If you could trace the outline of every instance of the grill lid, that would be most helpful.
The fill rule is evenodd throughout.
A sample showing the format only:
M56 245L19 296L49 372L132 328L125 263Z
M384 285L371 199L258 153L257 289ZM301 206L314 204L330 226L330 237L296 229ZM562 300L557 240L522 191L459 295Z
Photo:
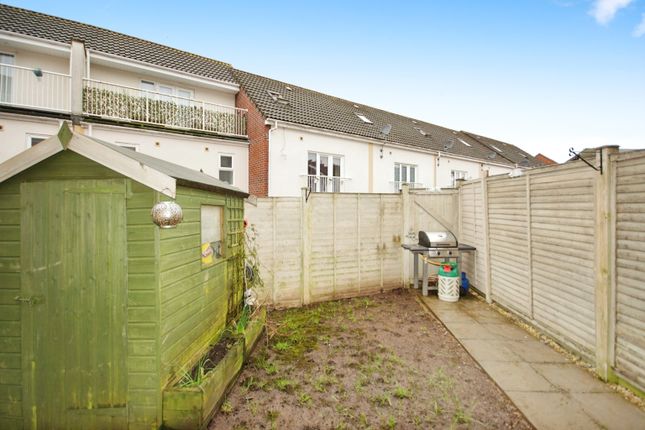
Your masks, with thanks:
M419 245L424 246L430 248L456 248L458 244L456 237L450 232L431 232L419 231Z

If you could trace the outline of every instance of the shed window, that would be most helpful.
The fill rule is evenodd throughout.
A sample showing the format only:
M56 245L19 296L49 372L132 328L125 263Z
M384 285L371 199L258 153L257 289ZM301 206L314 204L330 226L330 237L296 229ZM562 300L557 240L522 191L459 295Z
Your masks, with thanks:
M213 263L218 259L223 257L223 207L219 206L203 205L201 207L201 259L203 265L209 265Z
M233 185L234 172L233 165L233 155L228 155L220 154L219 178L221 181L226 182Z

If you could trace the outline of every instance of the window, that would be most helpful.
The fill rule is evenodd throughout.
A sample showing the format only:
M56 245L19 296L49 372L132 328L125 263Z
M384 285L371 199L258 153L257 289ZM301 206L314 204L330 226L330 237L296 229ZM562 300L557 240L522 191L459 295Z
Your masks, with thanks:
M340 192L342 171L343 157L339 155L332 155L313 152L308 152L307 175L308 180L307 185L312 191L319 192Z
M495 145L491 145L492 148L498 152L501 152L499 153L504 152L496 146Z
M14 56L9 54L0 53L0 102L4 102L7 103L11 102L12 84L13 76L13 72L12 68L4 65L8 65L10 66L14 64Z
M368 124L372 124L372 121L363 114L361 113L355 113L357 117L363 121L363 122Z
M233 185L234 170L233 167L233 155L228 155L220 154L219 178L221 181L226 182Z
M455 170L451 170L451 184L453 188L457 185L457 180L462 179L467 180L469 175L467 171Z
M463 144L469 147L471 147L471 144L470 144L464 140L460 138L457 139Z
M275 91L267 90L268 94L270 95L274 102L277 102L283 104L289 104L289 101L283 97L280 93Z
M223 207L219 206L203 205L201 207L201 258L202 264L207 266L212 264L218 259L223 257Z
M190 104L189 100L183 100L186 99L192 99L194 95L193 91L153 82L154 81L140 80L140 88L145 91L157 93L161 93L160 100L167 101L171 101L173 97L179 97L182 99L176 99L177 103L186 105ZM146 96L153 98L157 98L156 94L146 94Z
M408 164L395 163L394 168L394 181L396 190L400 190L403 184L409 184L413 187L420 185L416 183L417 177L417 166Z
M50 137L50 136L46 135L36 134L27 134L27 143L28 147L31 147L36 145L40 143Z

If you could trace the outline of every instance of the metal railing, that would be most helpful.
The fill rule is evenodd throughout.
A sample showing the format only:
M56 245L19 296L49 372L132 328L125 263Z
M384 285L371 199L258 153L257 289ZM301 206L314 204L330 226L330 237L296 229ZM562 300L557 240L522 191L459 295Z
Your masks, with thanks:
M326 176L322 175L305 175L306 179L306 186L313 192L333 192L338 193L343 191L343 183L349 180L349 178L337 177Z
M402 181L393 181L392 183L394 188L394 192L399 192L401 189L403 184L408 184L410 189L419 189L424 188L424 185L421 183Z
M83 111L85 115L119 120L154 124L174 128L198 130L234 136L246 136L247 132L246 122L247 111L243 109L182 97L84 78L83 99Z
M71 112L71 75L47 71L36 68L30 68L5 64L0 64L0 104L32 109L63 112Z

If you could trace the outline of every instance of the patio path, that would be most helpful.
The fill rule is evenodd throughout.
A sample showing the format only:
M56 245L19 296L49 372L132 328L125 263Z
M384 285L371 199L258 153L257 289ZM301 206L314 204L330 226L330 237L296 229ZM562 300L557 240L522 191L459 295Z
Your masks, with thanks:
M420 297L424 304L449 330L489 375L511 399L537 429L645 429L645 413L591 374L570 361L563 355L544 344L482 301L474 297L461 298L457 303L440 302L436 296Z

